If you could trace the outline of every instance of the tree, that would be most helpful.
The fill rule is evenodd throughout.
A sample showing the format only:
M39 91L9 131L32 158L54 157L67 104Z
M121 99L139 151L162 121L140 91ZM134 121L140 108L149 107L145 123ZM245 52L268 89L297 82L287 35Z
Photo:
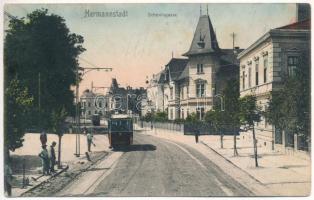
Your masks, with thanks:
M58 135L59 142L58 143L58 167L61 168L61 141L65 127L64 128L65 122L65 120L68 113L66 111L64 107L59 110L54 110L54 112L52 114L52 129L54 133Z
M32 113L31 112L31 107L33 103L33 97L29 93L27 88L21 85L20 81L14 78L15 79L9 80L5 79L4 105L4 144L5 148L6 158L9 158L9 150L13 151L18 148L21 147L24 140L23 138L25 131L28 126L29 120L28 122L29 117Z
M187 124L188 123L196 123L200 121L198 115L197 117L196 113L192 113L188 115L185 120Z
M150 112L146 113L146 114L143 118L142 116L142 120L146 122L150 122L153 121L154 114L151 112Z
M225 113L224 118L226 122L226 124L230 124L225 127L233 132L234 138L234 156L238 156L237 147L237 142L236 138L240 125L239 113L240 109L239 96L239 83L238 79L232 79L227 81L226 87L224 88L223 93L225 101Z
M31 125L35 126L39 129L52 129L52 112L60 110L63 106L68 113L72 113L74 94L70 87L76 84L76 71L78 67L78 56L86 50L81 46L84 41L82 36L71 33L65 23L63 18L54 14L49 14L47 9L40 10L36 10L26 16L26 18L16 19L11 19L9 25L9 29L6 33L4 45L4 56L5 76L7 80L12 80L14 76L19 80L21 85L28 89L29 94L33 97L33 102L31 110L35 117L31 118L32 120Z
M240 99L240 108L239 112L240 116L240 121L243 126L245 126L245 129L248 130L252 130L253 136L254 155L255 159L255 166L258 167L257 152L257 142L255 132L255 125L254 127L255 122L259 122L260 120L261 115L261 111L256 102L256 97L252 95L248 95L241 98Z
M214 103L214 109L206 113L205 121L212 124L216 131L220 132L221 140L221 148L223 148L223 138L224 132L228 131L229 132L233 132L234 136L234 156L238 156L236 141L237 131L240 125L239 116L239 84L237 79L229 79L227 83L222 92L220 102L216 101ZM221 104L223 104L222 106L221 108Z
M273 91L270 97L268 107L265 113L265 115L270 123L274 125L282 131L287 130L291 131L292 133L296 133L300 136L306 141L310 141L310 122L309 118L310 114L310 68L308 51L303 51L299 60L299 66L294 70L295 74L292 76L287 76L283 75L283 79L281 87L278 91Z
M159 122L164 122L168 120L167 116L169 115L165 112L156 112L153 117L154 119L154 121Z
M206 111L205 118L205 122L210 125L213 129L213 131L221 133L220 134L221 149L222 147L223 149L223 138L224 134L223 132L223 128L225 121L225 115L224 117L225 112L221 110L217 109L213 109L215 110L211 110L207 112Z

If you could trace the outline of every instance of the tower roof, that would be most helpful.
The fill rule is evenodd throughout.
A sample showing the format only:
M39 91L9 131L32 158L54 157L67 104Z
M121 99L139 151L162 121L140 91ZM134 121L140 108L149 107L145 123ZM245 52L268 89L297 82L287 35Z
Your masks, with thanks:
M187 56L188 56L207 53L216 53L220 51L220 50L216 36L209 16L207 15L201 15L199 19L194 35L189 51L182 55Z

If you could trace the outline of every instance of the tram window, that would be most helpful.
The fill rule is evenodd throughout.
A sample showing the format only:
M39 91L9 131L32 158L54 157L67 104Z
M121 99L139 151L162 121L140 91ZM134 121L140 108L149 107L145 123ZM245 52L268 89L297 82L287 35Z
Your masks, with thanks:
M113 120L115 121L111 121L111 130L116 131L120 131L124 130L127 131L131 129L131 125L130 121L126 120Z

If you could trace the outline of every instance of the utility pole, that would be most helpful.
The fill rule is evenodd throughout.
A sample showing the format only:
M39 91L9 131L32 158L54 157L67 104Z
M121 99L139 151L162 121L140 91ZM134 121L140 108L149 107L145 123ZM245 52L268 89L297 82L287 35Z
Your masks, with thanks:
M233 55L232 64L234 67L235 63L235 52L236 54L235 49L235 38L236 34L234 32L231 34L233 46ZM233 128L232 129L234 133L234 156L238 156L237 148L236 139L236 134L235 127L234 129L235 124L232 124Z
M100 71L98 70L112 71L112 68L97 67L93 68L85 68L77 66L76 73L76 118L75 122L76 124L76 146L75 155L78 157L80 157L80 119L80 113L79 94L79 88L80 76L82 77L87 73L94 70ZM79 70L80 70L84 71L80 74L79 75Z
M79 97L79 67L77 67L76 72L76 134L76 150L75 154L78 158L80 155L80 118Z
M41 129L41 74L39 71L38 76L38 123L39 131L43 131Z

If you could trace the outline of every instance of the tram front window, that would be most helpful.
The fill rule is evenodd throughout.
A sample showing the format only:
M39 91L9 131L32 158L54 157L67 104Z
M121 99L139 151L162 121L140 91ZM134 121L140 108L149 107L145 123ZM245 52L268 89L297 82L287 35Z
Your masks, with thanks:
M131 126L131 122L128 120L113 120L115 121L111 121L111 130L114 131L131 131L132 127Z

